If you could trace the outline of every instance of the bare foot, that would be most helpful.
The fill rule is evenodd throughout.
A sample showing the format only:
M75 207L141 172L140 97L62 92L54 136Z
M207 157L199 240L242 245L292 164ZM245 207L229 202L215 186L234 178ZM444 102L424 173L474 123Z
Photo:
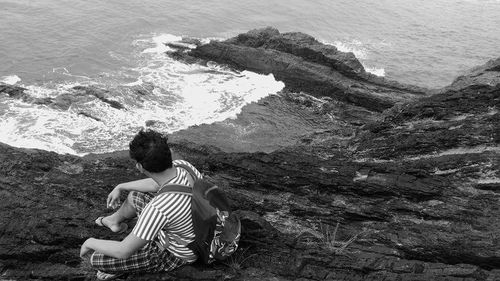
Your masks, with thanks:
M96 219L95 222L97 225L109 228L112 232L118 233L122 233L126 231L128 229L128 225L126 223L120 222L122 223L118 223L114 222L108 215L107 217L101 216Z

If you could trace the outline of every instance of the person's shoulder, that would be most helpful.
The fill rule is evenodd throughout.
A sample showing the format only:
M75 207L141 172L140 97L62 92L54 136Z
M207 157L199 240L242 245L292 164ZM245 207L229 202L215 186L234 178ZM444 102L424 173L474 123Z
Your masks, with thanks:
M192 164L189 162L185 160L177 159L179 160L175 160L172 162L174 167L188 167L192 170L198 173L198 171L196 167Z
M176 167L180 167L182 168L191 174L195 173L194 174L196 178L203 178L203 176L199 170L193 165L187 161L178 159L180 160L174 160L173 162L173 166Z
M174 166L185 165L191 166L195 167L192 164L185 160L179 159L175 160L172 161L174 162L172 162Z

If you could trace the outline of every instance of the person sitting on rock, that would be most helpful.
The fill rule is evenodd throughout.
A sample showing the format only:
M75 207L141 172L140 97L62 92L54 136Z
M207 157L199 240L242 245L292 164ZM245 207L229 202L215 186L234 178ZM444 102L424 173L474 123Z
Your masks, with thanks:
M121 191L130 191L127 198L117 211L109 216L99 217L95 222L100 226L108 227L111 231L119 233L126 231L128 227L124 221L138 216L137 223L131 232L121 241L106 240L91 238L87 239L81 247L80 257L89 257L92 267L97 269L97 279L102 280L110 280L126 273L169 271L186 264L194 262L198 257L186 245L195 239L191 214L191 195L176 193L164 193L160 196L155 196L156 192L168 184L177 184L193 186L194 180L187 170L176 166L182 164L189 165L199 178L203 177L198 170L188 162L181 160L172 161L172 157L166 136L151 130L145 131L141 130L130 143L130 157L136 161L136 168L149 178L118 184L108 196L107 201L108 207L116 208L119 204L119 199Z

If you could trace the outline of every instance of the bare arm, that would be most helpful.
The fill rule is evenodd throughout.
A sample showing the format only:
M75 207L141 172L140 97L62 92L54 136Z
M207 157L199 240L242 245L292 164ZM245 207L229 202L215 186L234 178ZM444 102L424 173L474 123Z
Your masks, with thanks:
M109 193L107 200L107 206L113 208L118 207L120 203L119 201L120 195L122 191L128 191L151 192L157 192L159 188L158 184L154 180L150 178L146 178L140 180L132 181L119 184Z
M140 238L131 233L128 236L121 241L106 240L91 238L87 239L81 247L80 256L83 257L91 250L101 253L107 256L113 257L119 259L125 259L129 257L140 249L149 242Z
M145 179L136 180L136 181L127 182L119 184L115 187L115 189L119 189L122 191L130 191L135 190L133 191L148 192L154 192L158 191L159 187L158 185L153 179L149 178L145 178Z

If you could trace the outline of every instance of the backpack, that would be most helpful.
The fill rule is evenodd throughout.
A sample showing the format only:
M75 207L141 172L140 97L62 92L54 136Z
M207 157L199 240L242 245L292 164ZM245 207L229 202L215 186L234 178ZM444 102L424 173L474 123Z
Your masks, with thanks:
M185 245L194 252L203 263L209 264L217 260L224 260L237 250L241 232L241 223L237 215L231 212L228 201L220 189L215 185L197 177L195 172L188 166L184 164L178 164L175 166L185 169L194 180L194 184L193 188L184 185L174 184L167 184L160 190L157 196L164 193L170 192L187 194L191 195L191 207L193 224L195 236L195 240Z

